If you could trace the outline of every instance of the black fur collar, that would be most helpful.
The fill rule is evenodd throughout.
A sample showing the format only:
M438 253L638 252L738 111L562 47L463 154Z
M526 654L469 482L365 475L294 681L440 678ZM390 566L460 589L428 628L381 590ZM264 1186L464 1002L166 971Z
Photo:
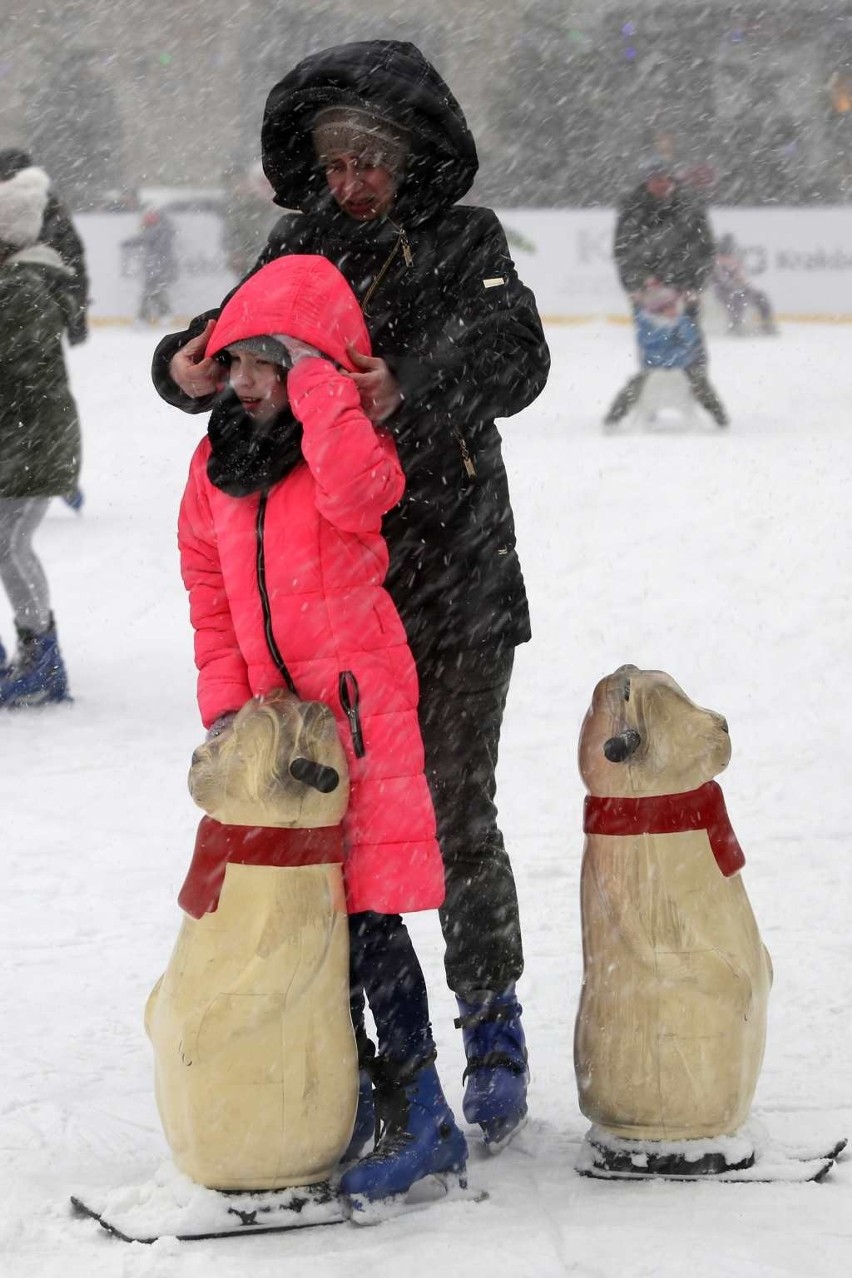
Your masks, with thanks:
M211 483L228 495L238 497L269 489L287 475L301 460L302 427L288 407L269 423L261 424L250 419L232 391L228 390L217 402L211 413L207 432L212 451L207 463L207 473Z

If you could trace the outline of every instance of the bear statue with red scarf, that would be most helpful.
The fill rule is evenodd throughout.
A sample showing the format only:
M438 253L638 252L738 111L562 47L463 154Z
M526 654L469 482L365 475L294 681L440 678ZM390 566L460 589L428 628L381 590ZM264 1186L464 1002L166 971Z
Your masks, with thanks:
M598 683L582 727L578 765L587 790L584 815L585 843L581 885L584 977L575 1033L575 1067L581 1111L594 1123L580 1154L579 1172L606 1177L720 1175L752 1166L757 1156L747 1121L763 1058L772 967L741 879L744 856L729 822L721 789L713 778L726 767L732 754L728 726L722 715L698 707L666 673L625 665Z

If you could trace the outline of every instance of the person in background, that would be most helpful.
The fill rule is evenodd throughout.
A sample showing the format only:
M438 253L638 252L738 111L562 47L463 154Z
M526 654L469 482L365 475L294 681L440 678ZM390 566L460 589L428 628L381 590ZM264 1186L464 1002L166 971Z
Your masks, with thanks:
M122 241L122 247L125 251L138 254L140 263L141 283L138 318L141 323L154 325L172 313L169 291L177 272L177 263L175 253L175 227L167 213L161 209L149 208L143 212L138 234Z
M665 128L654 133L652 137L651 150L652 157L645 171L649 171L654 166L669 174L699 203L705 205L709 202L717 179L715 167L706 159L687 158L681 155L681 146L675 133Z
M774 318L772 305L767 294L753 285L748 278L742 253L738 250L734 236L728 232L720 237L717 246L713 275L713 286L717 297L725 309L730 333L741 335L744 331L744 322L749 309L753 308L757 311L760 322L760 332L766 335L776 335L778 331Z
M520 920L512 867L497 820L495 775L501 728L517 644L530 640L529 610L517 551L508 484L495 417L508 418L530 405L545 385L550 361L533 295L518 279L502 227L491 209L461 205L479 167L476 147L461 108L437 71L413 44L375 39L342 45L310 55L272 88L267 100L261 132L262 159L278 205L289 210L276 225L254 269L291 253L321 254L339 267L360 302L372 343L372 355L353 352L351 376L367 415L392 433L407 482L403 500L385 515L383 530L391 556L386 585L401 617L419 673L421 729L446 878L446 898L440 912L448 984L456 995L467 1063L463 1111L496 1152L526 1121L529 1070L516 983L524 970ZM190 413L210 409L222 372L205 354L214 311L159 343L152 368L162 398ZM366 1079L371 1051L357 1007L353 1009ZM370 1090L365 1085L356 1134L371 1131Z
M75 346L83 343L88 337L89 282L83 242L63 204L51 188L49 192L39 240L55 249L63 261L74 272L69 296L74 304L69 307L66 325L66 336L70 345ZM6 148L0 151L0 180L6 180L22 170L34 166L30 153L18 148ZM65 503L78 514L85 503L83 491L78 487L73 492L62 497Z
M281 214L273 200L274 193L259 160L246 168L237 167L226 174L226 191L223 220L222 241L228 267L239 280L249 273L265 244L268 236Z
M69 308L66 329L67 339L72 346L83 343L88 337L89 282L83 242L73 223L70 215L54 191L50 189L39 237L40 241L53 247L72 273L68 295L74 304ZM0 181L7 180L22 170L33 166L33 159L27 151L16 148L0 149Z
M356 1000L366 994L377 1030L381 1083L389 1108L375 1151L343 1173L339 1191L356 1216L372 1202L400 1195L428 1175L463 1179L468 1149L438 1081L425 981L401 912L438 908L444 897L444 875L419 730L417 673L402 623L383 583L389 557L381 530L382 518L401 498L405 482L391 435L364 415L353 379L353 350L369 355L370 343L357 300L339 271L321 255L289 255L267 265L243 284L223 309L205 349L223 364L229 387L212 409L206 436L194 454L177 526L182 572L190 597L202 720L215 735L227 731L236 712L248 701L286 687L304 700L326 703L335 715L350 774L349 806L343 821L345 890L350 919L351 987Z
M677 182L665 161L657 157L646 167L641 182L624 197L618 209L614 241L614 257L619 276L636 316L646 290L674 289L683 301L684 313L694 329L687 363L682 365L693 396L720 427L728 425L728 414L707 376L707 355L699 318L699 300L712 275L715 251L709 220L702 206ZM637 403L651 369L644 366L620 390L603 420L610 427L623 419Z
M49 179L41 169L29 165L0 183L0 476L0 577L13 611L18 645L12 662L0 652L0 706L11 709L69 700L67 675L59 648L46 574L31 542L53 496L68 496L76 491L80 465L81 443L76 406L69 387L62 342L69 316L77 304L73 272L53 247L38 241L49 196Z

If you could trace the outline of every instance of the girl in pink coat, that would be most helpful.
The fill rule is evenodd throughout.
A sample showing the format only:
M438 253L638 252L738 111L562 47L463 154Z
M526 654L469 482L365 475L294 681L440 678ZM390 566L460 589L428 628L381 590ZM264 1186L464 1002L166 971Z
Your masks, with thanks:
M374 1201L406 1193L414 1182L430 1175L463 1177L468 1150L438 1083L425 982L401 912L437 908L444 899L444 879L419 730L417 673L401 620L383 584L388 564L381 518L401 499L405 481L391 436L373 425L361 409L351 352L370 355L370 343L356 298L338 269L323 257L294 255L277 259L249 278L224 306L204 353L224 363L228 384L210 415L207 434L194 453L179 516L179 546L195 635L199 706L205 726L213 733L249 699L287 685L305 699L325 702L335 714L350 768L350 805L344 822L346 894L350 915L351 997L364 1074L352 1151L363 1148L373 1127L371 1082L380 1101L381 1132L373 1152L343 1173L340 1189L354 1211ZM363 1026L364 991L376 1024L379 1056L369 1062Z

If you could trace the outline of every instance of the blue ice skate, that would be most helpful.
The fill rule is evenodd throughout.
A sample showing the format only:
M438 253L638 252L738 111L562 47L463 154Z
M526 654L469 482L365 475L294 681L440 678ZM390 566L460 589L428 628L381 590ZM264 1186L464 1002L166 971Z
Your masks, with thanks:
M479 991L467 1000L457 998L460 1015L454 1024L462 1029L467 1065L465 1072L466 1087L463 1099L463 1111L466 1121L481 1126L486 1146L491 1153L498 1153L527 1121L527 1092L529 1077L525 1039L521 1018L522 1009L512 984L502 995Z
M64 495L63 500L67 506L75 512L79 514L82 510L85 500L84 492L79 488L75 488L72 493Z
M64 663L59 649L55 626L52 619L49 629L41 634L18 626L18 647L14 661L0 681L0 707L12 709L38 706L71 700Z
M443 1094L434 1063L430 1061L406 1077L393 1078L385 1063L385 1079L378 1084L382 1130L374 1151L344 1173L338 1189L346 1211L355 1223L372 1223L379 1218L372 1210L378 1206L391 1208L418 1182L435 1176L447 1190L454 1186L466 1188L467 1145Z

